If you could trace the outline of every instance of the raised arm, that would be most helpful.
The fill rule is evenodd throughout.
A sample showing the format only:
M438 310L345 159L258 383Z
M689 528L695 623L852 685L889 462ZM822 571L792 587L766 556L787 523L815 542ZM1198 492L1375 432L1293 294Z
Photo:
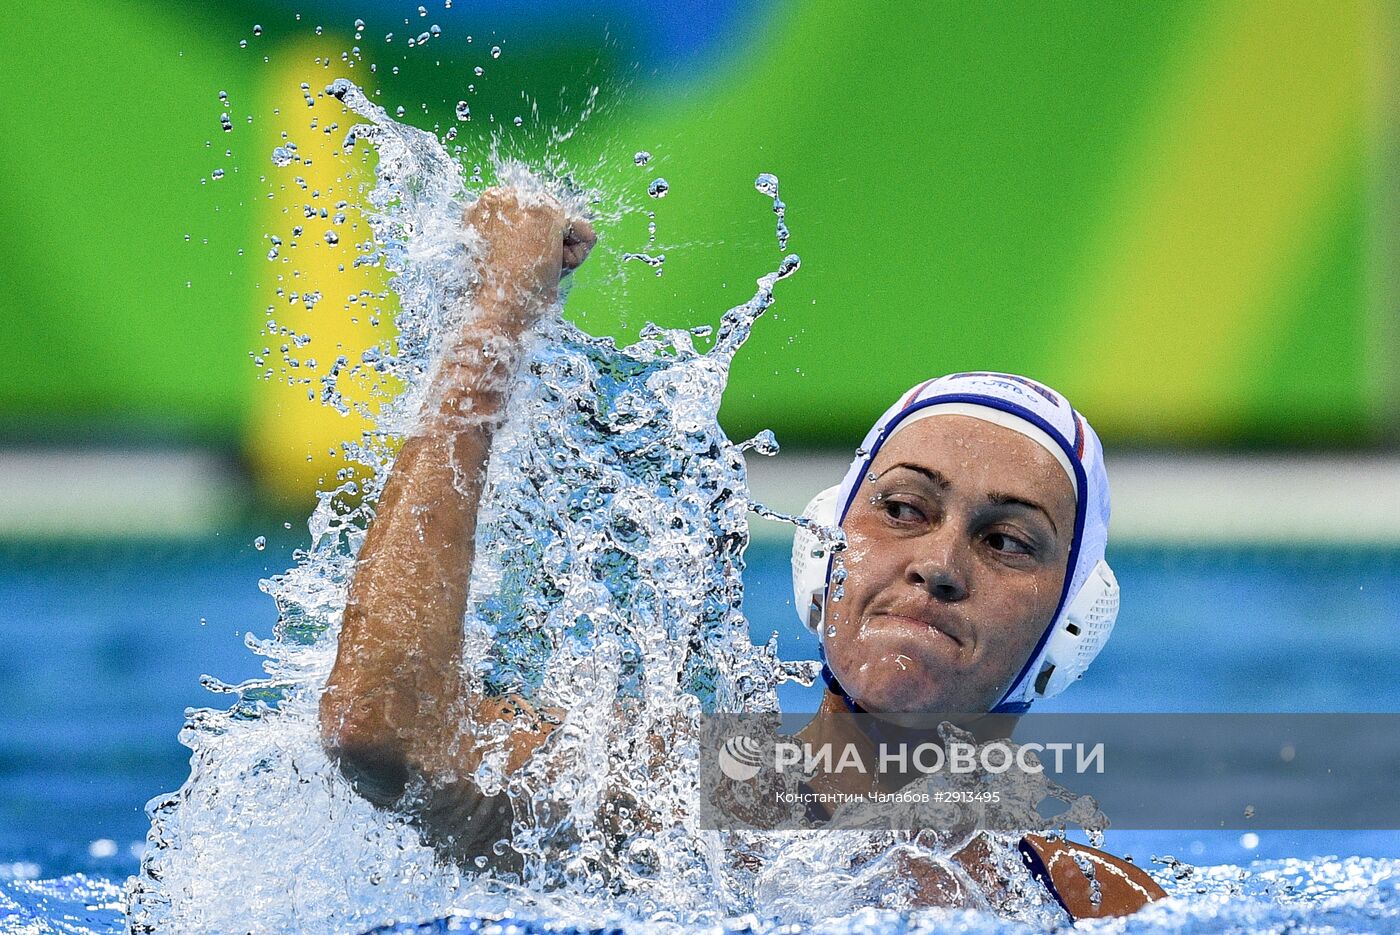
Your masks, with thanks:
M468 209L464 222L482 238L481 278L472 295L478 312L455 339L435 373L417 434L404 442L379 501L350 584L335 663L319 706L323 745L362 795L378 806L399 805L411 811L431 841L461 855L503 833L504 803L484 800L467 779L481 756L459 726L470 712L479 720L513 716L511 701L472 696L462 676L463 625L478 509L492 438L503 417L524 334L556 302L560 276L583 262L594 240L586 222L569 223L558 203L492 188ZM517 766L545 737L547 727L515 735L509 765Z

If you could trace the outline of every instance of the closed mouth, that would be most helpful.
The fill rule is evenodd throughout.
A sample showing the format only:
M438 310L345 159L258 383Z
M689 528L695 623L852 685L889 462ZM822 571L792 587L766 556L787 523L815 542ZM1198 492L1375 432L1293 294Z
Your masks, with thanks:
M890 612L881 612L871 616L883 616L909 625L931 630L947 638L956 644L961 645L963 641L946 626L942 626L923 617L916 617L905 614Z

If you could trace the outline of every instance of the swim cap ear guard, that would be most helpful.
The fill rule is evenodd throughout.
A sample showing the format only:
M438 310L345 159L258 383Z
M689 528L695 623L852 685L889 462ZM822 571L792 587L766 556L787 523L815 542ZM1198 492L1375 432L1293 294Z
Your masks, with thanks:
M981 372L949 375L915 387L883 415L867 436L841 485L817 493L802 515L813 523L830 527L840 525L882 444L911 416L925 417L940 412L973 416L1022 432L1050 450L1069 474L1076 494L1076 520L1066 579L1056 615L993 713L1025 713L1033 700L1055 696L1083 675L1111 635L1120 605L1119 585L1103 556L1110 510L1108 487L1099 440L1085 420L1058 394L1038 383L1015 375ZM797 527L793 542L792 573L795 610L802 622L821 637L832 555L806 527Z
M821 540L806 527L798 525L794 536L791 560L795 611L805 625L814 632L820 634L825 603L830 557L828 550L823 547ZM836 527L836 503L839 486L833 486L818 493L809 503L803 513L803 518L821 526Z

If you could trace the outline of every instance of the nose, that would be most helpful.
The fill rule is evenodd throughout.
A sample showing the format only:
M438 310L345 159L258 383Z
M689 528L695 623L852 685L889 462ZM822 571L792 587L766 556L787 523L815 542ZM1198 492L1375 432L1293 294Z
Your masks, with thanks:
M969 592L968 579L954 544L939 536L931 539L917 557L910 562L906 569L906 581L926 591L940 602L953 603L967 599Z

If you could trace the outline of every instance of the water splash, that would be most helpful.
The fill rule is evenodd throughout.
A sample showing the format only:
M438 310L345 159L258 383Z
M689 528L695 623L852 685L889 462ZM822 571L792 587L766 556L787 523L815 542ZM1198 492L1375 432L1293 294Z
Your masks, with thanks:
M345 149L370 142L379 156L375 186L365 195L373 241L359 261L389 268L400 307L397 340L332 369L321 398L343 408L337 380L363 374L401 389L378 405L374 431L344 448L363 470L342 472L309 519L311 543L292 568L261 583L280 613L272 639L247 641L265 660L266 677L234 686L205 683L235 696L231 709L193 711L180 738L193 751L190 778L178 792L151 803L150 845L128 900L133 931L338 930L470 908L480 911L547 903L620 918L721 919L744 905L738 892L712 884L729 873L722 848L694 829L693 723L700 710L774 710L780 680L814 677L809 665L782 663L772 646L753 647L741 606L748 497L742 456L715 419L731 361L774 298L774 285L800 267L794 255L758 280L753 298L725 313L709 350L697 349L694 332L649 327L629 347L592 337L557 318L543 325L513 388L511 417L498 434L481 513L466 635L468 667L488 690L522 692L568 713L555 738L525 770L491 773L491 755L477 782L509 793L519 817L507 846L518 857L517 873L492 876L441 863L401 816L374 808L354 794L320 749L316 703L329 671L348 584L375 500L393 463L396 439L413 429L444 341L470 317L472 242L459 221L469 200L458 164L432 134L399 124L347 80L325 89L366 121L350 128ZM509 164L496 167L501 181L538 188L541 183ZM643 817L605 814L623 799L646 804ZM290 143L273 154L279 164L297 158ZM483 729L483 746L503 740Z

